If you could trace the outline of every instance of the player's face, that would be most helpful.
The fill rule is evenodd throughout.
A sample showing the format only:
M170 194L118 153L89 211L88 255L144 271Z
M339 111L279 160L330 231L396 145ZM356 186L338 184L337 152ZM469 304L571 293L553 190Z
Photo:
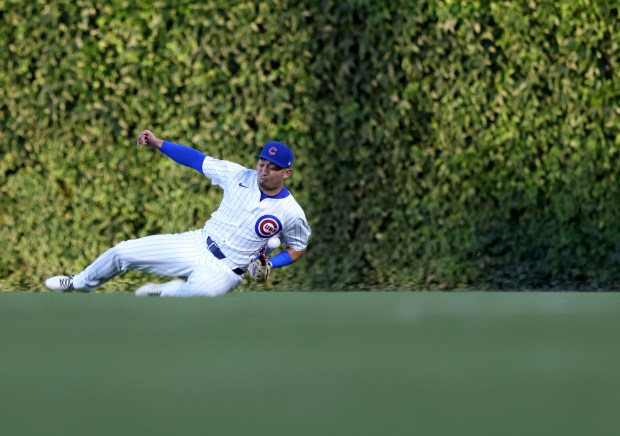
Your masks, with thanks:
M265 193L269 195L275 195L280 192L284 184L284 180L289 177L291 173L291 169L283 168L279 167L268 161L263 159L259 159L257 166L259 188Z

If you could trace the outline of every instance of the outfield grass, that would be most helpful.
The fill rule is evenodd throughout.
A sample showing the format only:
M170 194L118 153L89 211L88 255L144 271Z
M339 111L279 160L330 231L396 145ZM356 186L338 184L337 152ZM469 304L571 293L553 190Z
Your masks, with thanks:
M606 293L270 293L233 294L215 299L139 299L130 294L96 294L0 293L0 432L4 435L490 435L620 435L620 294Z

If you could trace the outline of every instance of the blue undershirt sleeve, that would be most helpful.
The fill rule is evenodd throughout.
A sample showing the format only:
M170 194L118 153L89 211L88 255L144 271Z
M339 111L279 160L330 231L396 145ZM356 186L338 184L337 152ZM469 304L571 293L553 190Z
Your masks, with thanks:
M202 167L203 162L206 157L206 155L199 151L189 147L167 141L163 141L160 151L174 161L185 166L192 168L202 174L203 174Z
M269 260L273 268L278 268L289 265L292 263L292 258L290 254L285 250L283 250L275 256Z

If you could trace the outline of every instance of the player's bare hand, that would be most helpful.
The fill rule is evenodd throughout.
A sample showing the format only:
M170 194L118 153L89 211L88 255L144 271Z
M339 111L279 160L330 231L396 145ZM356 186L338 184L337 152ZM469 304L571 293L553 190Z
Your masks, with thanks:
M140 134L137 139L137 144L138 146L142 145L154 149L159 150L163 144L163 140L157 137L151 131L147 130L143 130Z

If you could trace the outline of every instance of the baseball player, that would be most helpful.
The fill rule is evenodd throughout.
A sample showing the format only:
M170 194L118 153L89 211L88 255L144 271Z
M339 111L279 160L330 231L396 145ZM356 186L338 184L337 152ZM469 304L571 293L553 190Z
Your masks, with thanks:
M267 281L271 269L287 266L301 258L306 250L311 231L302 209L285 186L285 181L292 173L293 151L282 142L267 142L258 156L257 169L248 169L235 163L210 157L195 149L160 139L148 130L143 130L137 139L138 145L143 145L161 152L176 162L194 169L222 188L224 193L219 207L201 229L178 234L156 235L122 242L107 250L83 271L76 275L56 276L46 280L45 287L56 292L82 291L88 292L119 274L131 269L186 279L176 279L164 284L149 283L135 290L137 296L217 296L225 294L238 286L247 272L256 281ZM267 240L276 234L286 247L273 257L268 258Z

